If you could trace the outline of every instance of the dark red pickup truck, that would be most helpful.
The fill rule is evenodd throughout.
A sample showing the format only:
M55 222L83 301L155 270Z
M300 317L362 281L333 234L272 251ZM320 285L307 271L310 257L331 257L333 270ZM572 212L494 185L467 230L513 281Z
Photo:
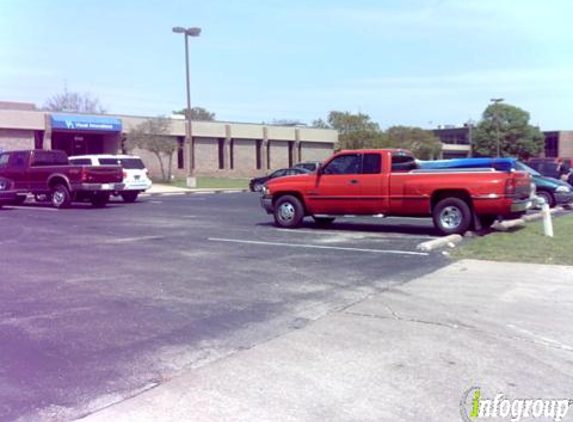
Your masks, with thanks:
M123 189L123 174L121 166L98 166L70 165L65 152L56 150L22 150L20 151L8 151L0 154L0 176L13 181L13 189L17 192L16 203L23 203L28 193L34 194L38 198L48 198L55 208L65 208L73 201L89 201L96 207L102 207L106 205L112 192Z
M474 226L489 226L499 217L513 216L526 211L531 205L532 183L528 174L515 170L501 171L492 168L482 169L420 169L414 157L406 150L366 150L340 151L324 163L316 173L278 178L267 183L260 203L267 212L274 215L275 223L281 227L290 228L298 226L305 216L312 216L318 223L331 223L336 217L350 215L432 217L435 227L443 234L462 233Z

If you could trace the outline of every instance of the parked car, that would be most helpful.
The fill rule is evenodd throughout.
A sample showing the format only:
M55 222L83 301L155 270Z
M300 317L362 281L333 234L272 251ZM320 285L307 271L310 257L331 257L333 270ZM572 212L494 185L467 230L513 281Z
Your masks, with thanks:
M113 192L113 196L121 196L125 202L135 202L139 194L152 187L152 182L148 176L148 170L140 157L127 155L86 155L69 157L70 163L96 166L109 165L120 165L123 169L123 182L124 186L122 190Z
M317 170L320 167L321 163L320 161L306 161L295 164L294 167L299 168L304 168L312 172Z
M573 167L573 158L569 157L534 157L527 160L526 164L535 169L539 171L536 167L540 164L546 163L550 163L561 164L567 168Z
M525 172L529 174L535 186L536 195L542 198L552 207L573 202L573 187L566 182L555 178L544 176L529 166L521 162L514 158L468 158L419 162L420 167L425 168L443 169L480 168L492 168L503 171L503 170L512 169Z
M328 224L339 216L352 215L384 217L396 216L419 217L432 217L436 229L443 234L463 233L473 226L489 227L499 216L506 217L524 213L531 205L532 182L529 173L513 170L497 171L490 169L419 169L415 159L409 151L393 149L342 151L332 156L317 172L295 177L287 177L270 180L264 188L260 204L269 214L273 214L276 226L292 229L299 226L305 216L311 216L317 223Z
M546 158L535 158L527 161L527 165L544 176L566 181L570 184L573 184L573 170L570 159Z
M116 165L95 167L87 165L70 165L66 152L57 150L35 150L6 151L0 154L0 177L11 179L17 194L16 203L23 203L29 192L37 197L42 196L51 201L52 205L57 208L65 208L73 201L89 201L96 207L102 207L107 204L111 192L123 189L122 178L122 168Z
M514 165L515 169L528 172L531 176L533 182L536 188L536 195L545 199L545 200L550 207L567 204L573 202L573 187L568 183L559 179L545 176L522 162L516 161Z
M0 208L4 205L13 204L17 201L17 194L13 187L13 182L9 179L4 178L0 176Z
M254 178L249 182L249 187L252 192L260 192L267 181L277 178L286 176L297 175L305 174L310 173L310 170L304 168L298 167L293 167L291 168L286 168L277 170L268 175L260 177Z

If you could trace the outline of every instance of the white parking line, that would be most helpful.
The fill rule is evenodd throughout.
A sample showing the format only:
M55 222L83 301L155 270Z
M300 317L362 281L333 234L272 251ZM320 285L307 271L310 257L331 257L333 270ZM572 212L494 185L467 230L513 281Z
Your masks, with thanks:
M429 253L394 250L385 250L361 248L342 247L304 244L281 243L277 242L256 241L236 239L216 238L208 238L208 241L233 243L250 244L268 246L277 246L298 248L319 249L337 250L359 252L364 252L386 254L408 255L425 256L429 255Z
M141 236L139 237L123 238L111 239L106 241L106 243L126 243L143 241L154 240L162 239L165 237L163 236Z
M59 210L58 209L50 207L32 206L16 206L10 205L12 206L6 206L6 209L15 209L30 210L49 211L56 212Z

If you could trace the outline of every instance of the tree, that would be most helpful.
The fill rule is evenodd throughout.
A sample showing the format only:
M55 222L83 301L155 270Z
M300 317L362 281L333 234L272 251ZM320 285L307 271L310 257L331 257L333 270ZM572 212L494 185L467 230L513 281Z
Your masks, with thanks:
M150 118L139 124L130 131L127 135L126 149L131 150L138 148L147 150L151 152L157 157L160 167L162 180L167 181L171 181L173 155L179 149L179 142L174 138L166 135L169 129L170 120L162 116ZM164 160L167 159L167 171L166 173Z
M99 99L95 97L93 97L88 93L70 92L65 88L63 93L52 95L54 96L49 97L42 108L48 111L70 112L91 113L96 113L101 114L106 113L107 110L101 105Z
M500 156L513 156L523 160L540 154L544 147L544 136L539 129L529 124L530 117L529 113L515 106L501 103L496 103L488 106L483 113L482 118L473 133L472 145L474 154L478 156L496 156L498 139L499 139Z
M200 107L191 107L191 120L200 121L215 121L215 113L210 112L204 108ZM178 114L186 116L186 108L181 110L172 112L175 114Z
M386 131L387 139L387 147L394 148L401 148L409 150L413 153L416 158L426 160L437 159L442 147L441 141L429 130L425 130L417 127L393 126Z
M325 129L330 128L338 131L339 135L339 145L340 149L380 148L384 146L385 139L384 134L380 129L378 123L372 122L369 115L361 113L353 114L349 112L331 111L328 116L327 121L320 119L314 121L313 126Z
M330 129L330 126L321 118L318 119L313 121L312 123L312 127L318 128L321 129Z
M273 119L271 124L273 125L288 126L292 127L297 126L306 126L304 123L299 120L293 119Z
M363 131L372 132L380 131L379 125L371 120L370 116L362 113L354 114L349 112L331 111L328 117L328 123L330 127L338 131L341 136L356 132Z

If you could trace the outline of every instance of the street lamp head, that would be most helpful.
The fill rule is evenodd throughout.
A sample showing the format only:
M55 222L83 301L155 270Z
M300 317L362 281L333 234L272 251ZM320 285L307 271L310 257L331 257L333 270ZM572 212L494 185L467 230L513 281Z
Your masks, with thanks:
M192 28L187 28L185 31L186 35L190 36L197 37L199 36L201 32L201 28L197 27L190 27Z
M490 101L497 104L498 103L502 102L505 100L502 98L491 98Z
M182 33L188 36L198 37L199 36L201 32L201 28L195 27L186 28L178 26L179 27L173 27L172 30L175 33Z

